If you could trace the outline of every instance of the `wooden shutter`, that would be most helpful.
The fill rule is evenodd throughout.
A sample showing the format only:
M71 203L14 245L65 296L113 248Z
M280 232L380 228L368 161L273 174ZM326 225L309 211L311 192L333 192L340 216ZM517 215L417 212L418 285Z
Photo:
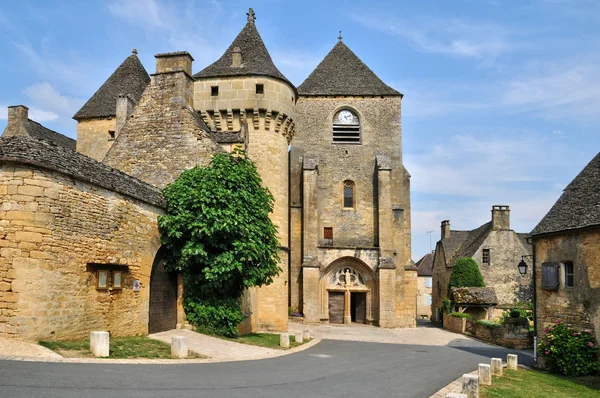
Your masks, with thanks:
M558 272L559 268L559 264L556 262L543 262L542 265L542 289L547 290L558 290L559 286L559 274Z

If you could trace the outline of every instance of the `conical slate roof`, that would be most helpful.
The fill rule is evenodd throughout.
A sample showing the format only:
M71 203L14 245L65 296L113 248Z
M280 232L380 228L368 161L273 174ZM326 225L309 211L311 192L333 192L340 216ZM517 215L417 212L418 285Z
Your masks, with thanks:
M127 58L72 118L78 120L89 118L116 116L116 100L119 94L129 94L137 104L149 82L150 78L137 56L137 52L134 50L132 55Z
M248 22L219 60L194 75L194 78L204 78L234 76L248 76L255 75L272 77L281 80L285 82L295 89L295 87L277 68L274 64L269 53L264 44L255 24L253 17L249 17ZM242 61L241 66L233 66L233 54L236 47L241 51Z
M589 163L565 189L562 195L531 233L533 235L537 235L580 228L600 225L600 152Z
M323 60L302 84L298 88L299 95L334 95L379 96L402 96L402 94L387 85L366 65L340 40Z

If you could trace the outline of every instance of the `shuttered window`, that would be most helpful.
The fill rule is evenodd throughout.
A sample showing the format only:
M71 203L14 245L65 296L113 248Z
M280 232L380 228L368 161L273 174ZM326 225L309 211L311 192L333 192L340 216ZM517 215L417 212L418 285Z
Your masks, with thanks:
M333 144L361 144L361 138L360 123L356 113L345 109L340 111L334 116L333 125L332 140Z
M542 289L547 290L558 290L559 286L559 264L556 262L543 262L542 265Z
M333 239L333 228L331 227L325 227L324 230L324 239Z

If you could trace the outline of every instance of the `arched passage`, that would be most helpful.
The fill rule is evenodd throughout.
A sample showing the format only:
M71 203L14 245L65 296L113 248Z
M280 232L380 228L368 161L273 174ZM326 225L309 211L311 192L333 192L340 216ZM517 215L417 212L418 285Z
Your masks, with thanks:
M149 333L155 333L168 330L175 329L177 322L177 299L178 295L177 286L177 274L165 272L163 250L158 251L153 264L150 280L149 326L148 327Z

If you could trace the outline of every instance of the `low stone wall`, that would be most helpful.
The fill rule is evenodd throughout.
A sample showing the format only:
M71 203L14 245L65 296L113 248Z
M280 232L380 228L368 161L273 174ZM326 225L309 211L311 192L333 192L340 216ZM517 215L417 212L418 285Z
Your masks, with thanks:
M460 318L454 317L448 314L444 313L443 316L443 327L451 332L463 334L465 333L466 321L468 320L465 318Z
M517 349L524 349L532 347L533 343L532 335L529 331L529 327L522 324L520 319L507 318L504 324L497 328L491 328L478 324L476 320L452 317L451 315L443 314L443 324L444 328L452 332L470 335L481 340L505 347Z

